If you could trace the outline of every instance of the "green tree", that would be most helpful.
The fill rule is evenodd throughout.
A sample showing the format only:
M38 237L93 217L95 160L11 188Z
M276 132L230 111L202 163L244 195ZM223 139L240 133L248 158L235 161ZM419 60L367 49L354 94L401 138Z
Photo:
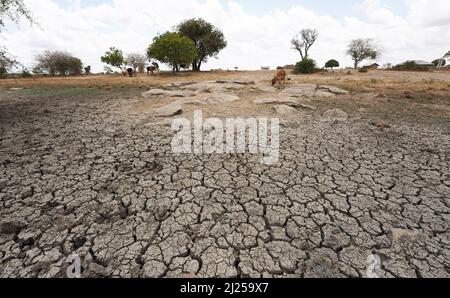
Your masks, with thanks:
M210 57L217 57L218 53L226 47L227 45L224 35L220 30L216 28L211 24L200 18L198 19L193 18L185 21L178 25L177 29L180 34L189 38L194 42L197 52L197 57L193 60L192 65L193 71L200 71L202 63L207 62Z
M165 32L167 33L158 36L154 38L153 43L149 47L147 51L148 58L157 60L163 63L169 64L172 68L174 73L179 69L179 65L184 64L190 64L193 60L197 58L197 53L194 42L188 38L177 33L173 32Z
M446 60L444 59L437 59L433 61L432 60L432 64L436 65L434 66L438 66L440 65L442 67L446 65Z
M293 73L296 74L302 73L303 74L307 74L317 72L316 63L313 59L303 59L303 60L297 63L294 68Z
M367 59L374 60L380 56L381 52L377 47L372 39L354 39L349 45L347 51L347 55L351 56L354 62L354 68L357 69L359 64L363 61Z
M111 47L105 54L105 55L101 57L101 62L120 69L120 71L121 71L125 70L123 69L125 62L124 58L123 53L122 51L114 47Z
M329 60L327 63L326 61L325 68L329 68L333 69L335 67L339 67L340 65L338 61L334 59Z
M91 73L91 66L89 65L85 67L84 70L86 75L92 74Z

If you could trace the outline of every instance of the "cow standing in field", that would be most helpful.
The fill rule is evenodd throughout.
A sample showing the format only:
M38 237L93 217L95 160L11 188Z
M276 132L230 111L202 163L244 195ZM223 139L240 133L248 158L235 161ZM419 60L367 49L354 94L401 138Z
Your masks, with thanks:
M273 78L272 82L272 86L278 85L276 87L279 89L281 89L284 85L286 82L287 77L287 73L284 69L280 68L277 72L276 76Z
M129 77L133 77L134 74L134 70L132 68L128 68L127 70Z
M151 74L152 76L155 72L159 71L159 65L155 62L153 62L152 65L147 67L147 75Z
M147 75L151 74L152 76L156 70L157 69L153 66L148 66L147 69Z

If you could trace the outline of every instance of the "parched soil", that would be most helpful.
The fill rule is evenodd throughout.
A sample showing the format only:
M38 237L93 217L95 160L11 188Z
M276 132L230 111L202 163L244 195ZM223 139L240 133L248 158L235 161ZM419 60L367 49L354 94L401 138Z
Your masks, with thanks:
M101 77L4 81L0 83L0 170L0 277L61 277L66 275L67 257L76 254L82 259L82 277L366 277L373 253L381 258L380 277L450 277L450 73L401 73L380 71L367 74L328 73L311 76L292 76L283 92L269 86L273 72L249 72L185 74L176 77L138 78ZM280 119L280 161L273 165L261 165L259 155L246 154L200 155L172 153L170 121L177 117L192 118L193 111L200 109L205 117L276 117ZM158 117L158 108L181 106L181 115ZM141 94L151 88L163 90L160 95ZM333 92L321 85L331 85L350 92ZM256 104L260 99L271 99L272 103Z

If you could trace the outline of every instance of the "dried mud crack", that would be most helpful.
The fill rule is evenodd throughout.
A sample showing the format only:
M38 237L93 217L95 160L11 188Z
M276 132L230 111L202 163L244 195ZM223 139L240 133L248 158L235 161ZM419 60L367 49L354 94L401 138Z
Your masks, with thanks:
M119 277L366 277L367 257L374 253L383 257L382 274L386 277L450 277L450 157L450 135L442 128L411 126L399 121L381 129L366 119L356 118L340 110L326 109L315 103L315 95L325 98L344 96L331 86L302 88L293 87L280 93L245 81L238 82L196 83L163 86L141 98L139 91L126 96L99 94L40 100L8 94L0 96L0 277L65 277L67 256L77 254L81 257L84 277L114 276ZM296 108L285 115L281 132L280 162L271 166L263 166L256 155L174 155L170 145L173 134L153 111L178 100L174 114L189 114L196 106L226 104L239 106L240 99L252 104L259 98L275 97ZM225 103L218 102L217 93L233 94ZM155 104L143 115L135 111L150 102ZM319 109L305 109L297 105L305 102ZM273 113L270 103L264 110ZM251 97L243 91L253 92Z

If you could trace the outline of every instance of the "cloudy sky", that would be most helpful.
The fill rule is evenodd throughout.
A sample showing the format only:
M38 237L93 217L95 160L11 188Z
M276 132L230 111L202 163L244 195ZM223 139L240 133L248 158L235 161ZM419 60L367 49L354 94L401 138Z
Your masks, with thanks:
M202 17L224 31L229 46L220 53L218 59L212 59L205 65L205 69L216 68L230 69L236 66L242 69L257 69L261 66L275 66L294 63L300 59L299 54L291 49L290 41L300 29L307 27L317 28L320 35L316 45L312 48L310 54L321 66L331 58L338 59L344 67L352 65L350 58L345 56L346 45L354 38L374 38L383 49L383 54L378 63L398 63L406 60L417 59L430 61L440 57L450 49L450 0L338 0L283 0L271 1L249 0L25 0L40 26L30 26L24 23L18 25L8 24L0 42L7 44L10 51L26 65L32 66L34 57L46 49L66 50L82 59L85 65L91 65L94 71L104 71L99 57L111 46L117 46L126 53L133 52L143 53L155 35L170 30L181 21L193 17Z

